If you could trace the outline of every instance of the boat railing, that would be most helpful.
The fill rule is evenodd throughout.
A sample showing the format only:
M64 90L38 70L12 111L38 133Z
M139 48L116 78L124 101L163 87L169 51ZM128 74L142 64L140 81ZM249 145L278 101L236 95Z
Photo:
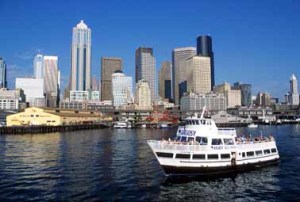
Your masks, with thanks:
M218 128L218 134L221 135L225 135L236 136L236 129L232 128Z
M276 145L275 143L276 142L272 140L272 141L255 142L243 143L237 144L237 148L241 150L250 150L263 149L272 147Z
M209 145L205 145L190 143L186 143L170 141L164 141L148 140L148 142L152 147L153 149L158 150L177 150L190 152L193 151L200 151L219 150L228 150L235 149L236 147L236 145L212 145L214 146Z

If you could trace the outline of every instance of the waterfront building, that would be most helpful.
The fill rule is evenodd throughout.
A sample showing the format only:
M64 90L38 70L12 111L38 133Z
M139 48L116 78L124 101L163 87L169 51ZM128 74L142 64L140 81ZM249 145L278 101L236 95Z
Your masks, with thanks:
M156 61L153 54L153 48L140 47L136 50L135 57L135 62L136 68L135 70L136 76L135 80L137 84L137 82L142 79L146 80L148 82L151 93L151 102L153 102L157 101L157 91L156 72Z
M224 84L214 86L214 93L223 93L225 96L226 100L226 104L227 108L233 108L237 106L241 106L241 90L232 88L229 83L225 82L224 83Z
M136 90L135 99L136 109L141 110L150 110L152 109L151 98L151 93L149 85L147 81L143 79L139 81L138 81L136 85Z
M238 82L236 82L232 88L232 89L236 90L240 90L241 92L241 106L245 106L250 107L252 105L252 101L251 96L252 96L251 89L251 84L242 84Z
M20 105L25 102L25 96L23 92L24 91L20 89L12 90L8 90L5 88L1 88L0 91L0 110L16 110L21 108Z
M4 60L0 57L0 88L7 88L7 66Z
M295 75L293 73L290 79L290 92L288 98L289 103L288 101L288 103L291 105L299 105L299 96L297 84L297 79Z
M112 74L112 89L113 101L113 105L117 108L118 108L128 103L132 103L132 77L126 76L122 73L123 72L119 70Z
M214 54L212 46L212 40L211 36L205 35L201 36L200 35L197 39L197 55L206 56L206 57L210 57L211 69L211 89L213 89L213 87L215 84L215 80L214 73L215 75L214 62Z
M208 111L219 111L226 110L226 100L224 94L215 94L211 93L207 94L200 94L194 93L190 92L192 93L187 93L181 98L180 105L180 109L183 111L201 111L205 106Z
M60 84L59 79L60 75L58 68L58 57L56 56L45 56L43 57L44 71L44 77L43 75L44 81L44 92L46 95L46 106L49 107L54 107L52 108L58 107L59 99L59 86Z
M60 110L52 109L44 109L35 107L26 108L25 111L14 114L6 116L7 126L18 126L41 125L53 126L66 125L72 125L89 123L94 122L100 122L102 119L102 113L93 111L82 111L76 110L58 109Z
M162 66L159 72L159 96L164 99L168 99L170 101L172 98L172 93L171 95L172 89L172 70L171 63L168 61L166 61L162 63Z
M103 57L101 59L101 100L111 100L113 99L112 92L112 75L115 71L122 70L123 66L122 63L123 63L121 58Z
M183 63L186 59L196 55L196 48L194 47L185 47L181 48L175 48L172 52L172 88L173 92L172 96L174 100L176 105L179 105L180 99L184 92L188 92L186 90L186 70L183 66Z
M70 101L85 101L89 100L89 91L75 91L71 90L70 93Z
M25 78L16 78L16 80L15 87L23 90L26 98L26 102L30 105L28 106L37 107L43 107L45 106L44 87L44 81L43 79Z
M71 65L70 86L70 90L76 91L82 91L89 90L91 87L91 30L81 19L81 21L77 26L73 28L72 44L71 57Z
M271 95L269 93L265 92L259 92L256 97L256 101L255 102L257 106L267 107L271 105Z
M92 90L94 91L90 91L89 98L89 100L96 101L100 101L100 91Z
M42 54L37 54L34 59L33 68L34 66L34 78L39 79L43 79L44 75L44 59Z
M187 89L186 93L187 92L192 92L200 94L203 94L210 93L212 89L211 88L211 76L210 57L198 56L193 56L191 57L186 59L184 65L184 69L186 69Z

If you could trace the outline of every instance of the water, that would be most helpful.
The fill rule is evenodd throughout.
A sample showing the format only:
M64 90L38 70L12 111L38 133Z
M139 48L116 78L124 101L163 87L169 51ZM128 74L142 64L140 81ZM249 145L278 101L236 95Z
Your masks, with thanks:
M252 171L213 178L202 178L192 177L180 178L176 177L170 178L165 177L163 172L146 142L149 139L160 139L174 136L176 129L162 130L151 129L121 130L106 129L64 133L58 133L35 135L0 136L0 201L115 201L245 201L300 201L300 125L284 125L280 126L260 126L256 129L241 128L237 129L240 134L250 134L257 137L261 132L267 135L271 134L276 138L281 160L278 165L267 167Z

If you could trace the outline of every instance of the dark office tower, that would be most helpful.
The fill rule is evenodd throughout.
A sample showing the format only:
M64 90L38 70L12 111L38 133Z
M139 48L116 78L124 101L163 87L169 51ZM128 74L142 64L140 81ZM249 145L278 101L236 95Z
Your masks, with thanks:
M112 75L115 71L120 70L122 70L122 59L120 58L114 58L102 57L101 60L101 100L113 100L112 91Z
M251 90L251 84L242 84L238 82L236 82L232 88L236 90L241 90L241 105L244 106L249 106L247 107L251 106L252 102L252 100L251 95L252 97Z
M212 38L210 36L206 35L202 36L199 36L197 39L197 55L207 56L211 58L211 77L212 85L211 89L213 89L214 84L215 86L215 82L214 59L214 53L212 49Z
M5 61L1 58L0 59L0 88L7 88L7 76L6 71L7 73L6 65Z
M153 54L153 49L151 48L144 47L140 47L136 50L135 57L135 64L136 68L135 70L136 75L135 80L137 84L139 80L143 79L147 81L149 85L151 94L151 102L153 102L157 101L157 92L156 73L156 61Z
M172 70L171 63L168 61L166 61L162 63L162 66L159 72L159 76L158 83L159 83L158 88L159 92L159 96L170 101L171 101L171 94L172 90L171 86L172 74Z

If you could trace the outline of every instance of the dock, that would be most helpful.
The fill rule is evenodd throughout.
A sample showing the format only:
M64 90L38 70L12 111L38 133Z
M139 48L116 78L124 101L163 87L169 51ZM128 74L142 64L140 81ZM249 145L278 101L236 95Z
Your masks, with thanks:
M110 127L108 125L103 123L98 123L100 124L86 124L72 125L52 126L22 126L4 127L0 127L0 135L6 135L10 134L11 135L30 134L48 133L59 132L65 132L82 130L99 129Z

